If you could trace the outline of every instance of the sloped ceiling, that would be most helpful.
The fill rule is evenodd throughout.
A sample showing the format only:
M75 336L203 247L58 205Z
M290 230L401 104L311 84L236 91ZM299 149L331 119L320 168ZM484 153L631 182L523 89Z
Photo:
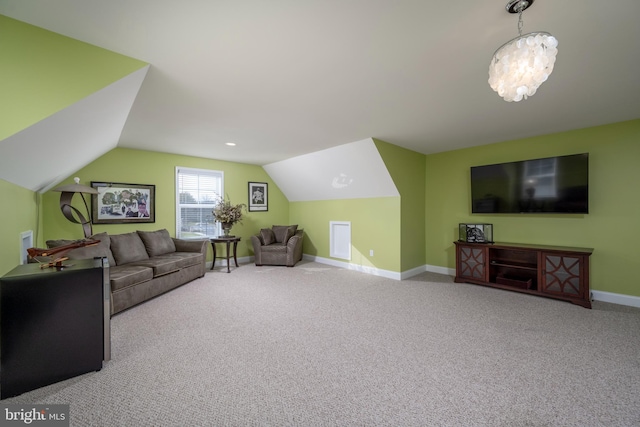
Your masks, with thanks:
M149 67L146 66L99 91L0 142L0 178L33 191L44 192L76 171L117 146L120 135L128 114Z
M150 63L152 67L126 121L118 146L183 154L263 165L372 137L422 153L430 153L634 119L640 117L640 24L640 3L636 0L587 0L577 1L539 0L523 14L525 31L549 31L559 39L559 54L555 70L536 95L520 103L505 103L487 84L489 59L497 47L517 35L517 16L505 12L505 2L414 0L199 1L117 0L1 0L0 13ZM224 145L227 141L238 144L232 148Z
M134 101L149 67L146 63L0 15L0 119L0 178L33 191L44 191L104 153L116 147Z
M262 166L290 201L330 200L374 197L387 197L400 196L398 191L372 139L354 142L277 162Z

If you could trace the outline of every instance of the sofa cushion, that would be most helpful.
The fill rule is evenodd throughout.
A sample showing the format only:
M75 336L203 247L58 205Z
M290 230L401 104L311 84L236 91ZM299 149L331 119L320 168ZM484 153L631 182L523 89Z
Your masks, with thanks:
M273 225L272 227L275 237L276 243L281 243L285 245L290 237L294 235L297 229L298 225L283 226L281 225ZM289 231L290 228L294 231Z
M260 234L264 245L269 245L275 242L275 235L273 230L269 228L264 228L260 230Z
M163 257L167 257L176 260L179 267L182 268L190 267L191 266L201 264L204 262L205 255L199 252L175 252L175 253L163 255Z
M264 246L260 249L263 253L278 254L286 254L287 252L287 247L284 245L276 243L268 246Z
M282 243L283 246L286 246L290 238L295 235L296 231L296 227L295 229L293 226L287 228L285 236Z
M118 265L110 268L109 274L111 290L113 292L122 289L144 282L151 280L153 277L153 269L148 267L128 264L124 265Z
M136 261L130 264L133 265L145 266L153 269L153 278L157 277L177 271L183 268L198 264L202 262L203 255L200 253L177 253L172 253L153 257L147 260Z
M111 242L111 250L117 266L120 265L142 260L150 258L139 235L135 232L130 233L118 234L110 236Z
M144 266L153 269L153 278L157 277L174 272L178 271L180 269L177 261L170 258L166 258L162 256L158 256L146 260L134 261L129 265Z
M100 241L99 245L88 246L72 250L68 253L69 259L91 259L97 257L107 257L110 266L115 265L115 260L111 251L110 246L111 243L110 236L105 232L91 236L91 239Z
M148 231L137 231L145 247L149 257L152 257L177 251L174 242L166 229L159 230L150 232Z
M210 243L210 239L203 239L187 240L172 238L174 242L176 248L176 252L198 252L202 253L206 255L207 248Z

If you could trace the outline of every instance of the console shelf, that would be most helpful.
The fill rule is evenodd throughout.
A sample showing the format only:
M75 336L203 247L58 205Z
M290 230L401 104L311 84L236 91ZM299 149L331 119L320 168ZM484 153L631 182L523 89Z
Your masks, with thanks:
M537 270L537 266L535 265L526 264L514 263L510 263L499 261L491 261L491 265L494 266L503 267L507 267L516 269L529 270Z
M476 284L542 296L571 302L591 309L589 286L589 258L594 249L540 245L534 245L498 242L490 244L456 241L456 273L455 282L462 282Z

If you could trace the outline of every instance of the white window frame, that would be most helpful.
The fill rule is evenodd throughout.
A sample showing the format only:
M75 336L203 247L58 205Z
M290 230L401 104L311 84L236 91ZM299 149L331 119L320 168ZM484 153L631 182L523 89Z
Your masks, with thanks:
M176 166L175 171L175 195L176 217L176 237L186 239L199 239L216 237L221 234L220 224L213 221L206 221L199 224L201 228L196 231L183 229L182 208L203 208L212 211L214 204L217 200L212 200L212 203L180 203L180 196L181 189L180 182L180 176L184 174L214 177L220 185L215 188L204 189L208 192L213 192L218 199L223 197L224 191L224 172L216 170L202 169Z

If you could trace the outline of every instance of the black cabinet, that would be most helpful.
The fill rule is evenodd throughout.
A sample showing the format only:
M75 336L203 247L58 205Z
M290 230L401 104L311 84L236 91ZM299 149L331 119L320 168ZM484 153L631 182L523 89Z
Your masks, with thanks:
M6 398L82 374L102 369L103 360L110 360L110 341L108 275L108 264L105 259L66 261L70 265L62 269L49 268L41 269L38 263L18 266L0 279L0 398Z

